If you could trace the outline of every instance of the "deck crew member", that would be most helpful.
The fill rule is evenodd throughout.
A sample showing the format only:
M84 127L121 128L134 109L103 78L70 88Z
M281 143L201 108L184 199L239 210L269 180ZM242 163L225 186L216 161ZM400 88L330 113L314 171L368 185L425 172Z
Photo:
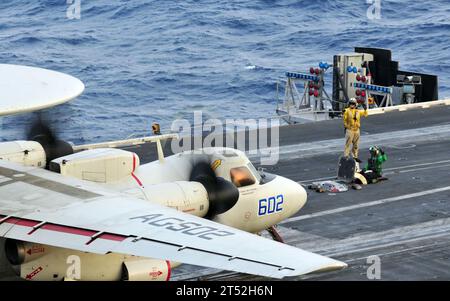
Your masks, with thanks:
M368 114L367 107L364 103L364 110L357 109L357 103L355 98L351 98L349 102L349 107L344 111L343 118L345 130L345 138L346 138L344 154L345 157L349 157L351 151L353 157L356 162L361 163L362 161L358 158L358 154L360 135L360 117L362 116L366 117Z

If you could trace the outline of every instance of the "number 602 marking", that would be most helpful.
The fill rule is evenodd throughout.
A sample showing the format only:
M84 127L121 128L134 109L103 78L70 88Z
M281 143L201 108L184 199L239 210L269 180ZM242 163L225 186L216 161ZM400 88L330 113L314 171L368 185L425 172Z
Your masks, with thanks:
M284 195L277 195L279 196L266 198L259 200L259 203L258 216L267 215L277 212L279 212L283 210L282 206L284 201L283 196Z

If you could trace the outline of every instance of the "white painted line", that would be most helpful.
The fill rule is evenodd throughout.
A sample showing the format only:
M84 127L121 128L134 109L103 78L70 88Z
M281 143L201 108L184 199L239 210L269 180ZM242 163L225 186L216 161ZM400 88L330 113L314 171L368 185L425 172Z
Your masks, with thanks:
M431 165L439 164L444 163L450 163L450 160L444 160L440 161L436 161L425 163L416 164L410 165L399 166L397 167L387 168L384 170L394 170L404 168L408 168L424 166Z
M326 180L336 179L337 176L335 175L336 176L332 176L320 178L311 179L307 180L297 181L297 183L302 184L312 182Z
M437 167L433 166L424 167L412 169L402 170L399 171L399 173L405 173L417 171L431 169L445 167L449 167L450 165L450 164L445 164ZM394 172L389 172L389 174L394 174ZM388 174L387 172L386 174Z
M372 145L381 145L388 147L410 144L415 144L419 142L434 141L446 142L450 140L450 124L446 124L436 126L421 128L389 132L389 134L384 133L361 135L360 149L367 148ZM247 156L252 160L261 158L261 154L266 153L270 153L279 154L281 161L303 158L313 157L326 154L342 154L343 145L345 144L344 137L340 138L325 140L285 145L277 147L270 147L259 150L258 154L251 154L247 152Z
M372 250L386 248L394 246L401 245L421 241L427 239L434 239L442 237L449 236L448 230L443 232L430 235L425 236L427 237L416 237L409 239L404 239L392 241L388 243L382 243L364 247L358 247L354 249L346 250L339 252L327 253L325 252L320 254L329 257L337 257L354 253L358 253Z
M448 242L441 243L434 243L415 247L407 248L389 252L372 254L371 255L376 255L380 257L380 258L386 256L404 253L410 253L406 255L412 256L413 252L411 251L416 251L433 247L437 247L448 244ZM319 277L324 274L316 273L318 274L312 274L300 276L302 280L305 279L310 279ZM345 260L345 263L349 263L357 261L366 260L370 255L367 256ZM328 255L320 254L329 257L333 257L346 256L344 255L355 253L355 252L348 252L350 253L335 254L337 255L332 254L332 255L326 254ZM377 249L378 247L372 248L366 248L361 251L368 251L373 249ZM382 244L381 248L385 248L386 246ZM440 235L437 237L441 237L444 235ZM356 250L357 254L360 250ZM404 241L399 244L405 243ZM406 241L407 244L410 241Z
M369 115L373 115L379 113L389 112L396 111L403 111L416 108L429 108L433 106L448 105L450 104L450 99L446 99L442 100L438 100L434 101L409 104L397 105L396 106L384 107L369 109Z
M443 161L439 161L424 163L394 167L384 169L384 171L389 171L391 172L386 173L386 175L391 174L395 174L392 171L400 170L399 172L402 173L410 172L419 170L423 170L433 168L437 168L449 166L447 164L445 165L438 166L436 167L434 166L423 168L404 170L403 171L399 169L418 167L433 165L445 163L450 163L450 160L441 160ZM296 183L303 184L317 181L337 179L336 178L336 176L329 176L327 177L318 178L312 179L299 181Z
M373 254L371 255L376 255L380 257L385 256L397 254L414 251L417 250L426 249L432 247L436 248L435 247L443 245L447 245L449 243L447 241L439 243L434 242L430 244L423 245L414 247L401 249L399 250L382 253ZM364 256L366 257L361 257L348 260L345 260L346 263L356 261L363 260L367 259L368 256ZM441 235L437 236L440 237L445 236L441 234ZM426 238L427 239L432 238L431 236ZM385 246L380 247L384 249ZM408 244L411 241L407 241ZM448 233L445 235L449 235ZM425 238L421 238L422 240Z
M361 208L369 207L393 202L422 196L441 192L450 190L450 186L445 186L447 187L438 188L424 191L410 194L403 195L395 197L387 198L370 202L333 209L305 215L295 217L287 219L280 223L280 225L285 224L291 222L302 220L334 214Z

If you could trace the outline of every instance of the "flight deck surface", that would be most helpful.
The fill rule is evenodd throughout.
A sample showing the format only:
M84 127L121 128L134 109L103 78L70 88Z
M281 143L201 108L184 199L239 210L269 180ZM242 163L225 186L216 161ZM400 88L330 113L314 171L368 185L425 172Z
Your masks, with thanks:
M381 259L381 280L450 280L450 106L438 106L425 109L413 109L374 115L362 120L360 158L367 161L369 145L379 145L385 149L389 160L384 164L385 175L390 180L365 186L361 191L352 190L342 193L318 193L308 189L308 201L301 211L278 226L278 230L288 244L349 263L348 268L341 271L303 276L289 280L303 279L320 280L367 280L368 257L375 255ZM338 119L308 124L284 126L280 128L280 159L277 165L264 167L266 171L285 176L306 186L313 181L331 179L336 176L338 159L343 150L344 138L342 120ZM185 265L173 271L172 280L267 280L260 277ZM126 148L137 153L143 163L156 159L154 143ZM15 279L2 253L0 260L0 280ZM258 157L250 157L257 167L259 163ZM168 142L165 146L166 155L170 155Z

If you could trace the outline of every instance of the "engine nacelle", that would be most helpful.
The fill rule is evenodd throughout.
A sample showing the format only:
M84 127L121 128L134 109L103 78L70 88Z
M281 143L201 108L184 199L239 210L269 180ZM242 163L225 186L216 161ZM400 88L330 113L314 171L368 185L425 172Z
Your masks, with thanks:
M84 180L102 183L108 183L120 180L130 175L139 165L139 157L134 153L128 151L111 148L100 148L80 152L57 158L51 161L50 166L50 170L57 172L65 176L69 176Z
M171 265L169 261L160 260L156 259L135 259L133 260L128 260L123 263L123 276L122 280L133 281L168 281L170 277L171 271Z
M46 153L44 149L40 143L33 141L14 141L10 142L0 142L0 160L10 161L28 166L40 167L44 168L46 165Z
M179 211L198 216L203 217L208 213L209 207L209 203L208 194L205 188L201 183L186 181L176 181L176 182L156 184L154 185L145 186L144 190L147 196L154 202L156 202L164 206L173 208Z
M112 253L104 255L89 253L68 249L13 240L6 240L5 245L6 253L8 260L20 277L27 280L40 281L57 281L66 280L89 281L117 281L121 280L136 281L168 281L171 274L171 269L180 265L179 263L171 262L165 260L148 258L122 254Z
M7 239L5 242L5 253L8 260L12 265L19 265L33 261L45 255L48 251L48 247L44 245L29 242L25 242L11 239Z

